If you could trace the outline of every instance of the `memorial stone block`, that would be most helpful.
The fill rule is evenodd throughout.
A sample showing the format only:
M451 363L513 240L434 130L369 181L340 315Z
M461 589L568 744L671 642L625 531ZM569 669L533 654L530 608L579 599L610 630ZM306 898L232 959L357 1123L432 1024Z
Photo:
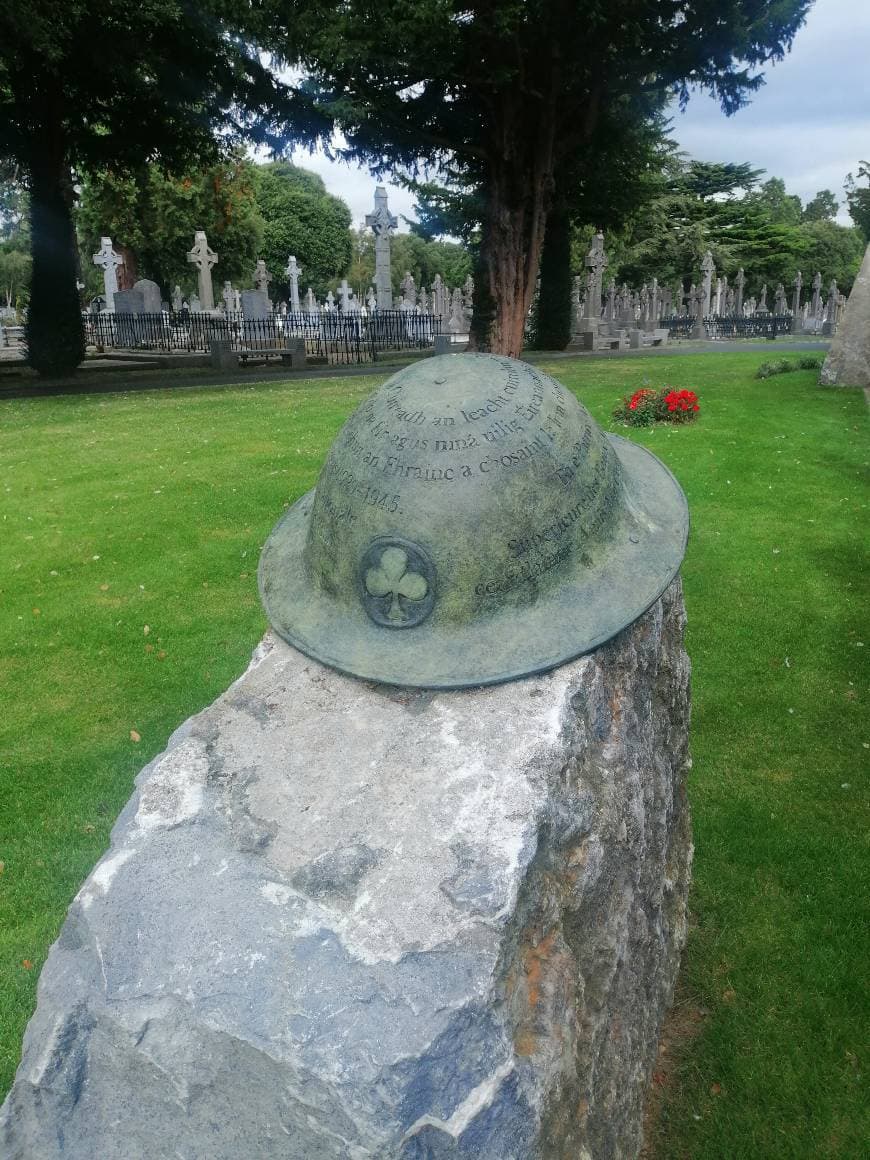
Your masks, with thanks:
M337 436L314 489L284 513L262 551L260 591L273 628L242 679L171 737L166 751L145 768L112 836L112 847L80 890L45 967L19 1073L0 1115L0 1152L5 1160L91 1160L104 1157L290 1160L416 1160L447 1156L502 1160L636 1156L640 1147L644 1097L685 934L691 839L686 792L689 667L682 645L684 617L678 573L688 531L685 498L665 466L640 445L604 433L570 391L532 366L487 355L445 355L405 368L364 401Z

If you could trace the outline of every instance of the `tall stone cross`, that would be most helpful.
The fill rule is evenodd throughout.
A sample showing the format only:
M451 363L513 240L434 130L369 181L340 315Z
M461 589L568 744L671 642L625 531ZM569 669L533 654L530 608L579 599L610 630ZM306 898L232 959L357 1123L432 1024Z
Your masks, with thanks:
M604 233L598 232L593 238L585 259L587 271L587 296L586 309L587 315L595 320L600 320L604 272L608 264L604 248Z
M258 259L256 263L253 279L256 288L268 298L269 294L269 284L273 280L272 275L268 272L264 259Z
M300 308L299 291L299 279L302 269L298 264L295 255L289 255L288 262L285 273L289 281L291 302L290 307L292 312L299 312Z
M738 270L735 282L736 289L735 302L735 314L739 316L743 313L744 288L746 279L742 265Z
M711 252L708 250L705 254L701 264L701 270L703 275L702 290L701 309L704 317L709 316L711 307L712 283L713 276L715 273L715 266Z
M344 313L350 308L350 289L346 278L341 280L339 287L340 301L340 308Z
M201 309L208 311L213 310L215 305L211 271L212 267L218 262L218 255L209 248L205 231L195 231L194 247L187 253L187 261L196 266L198 273L199 300Z
M123 257L114 251L111 237L101 237L101 243L99 251L93 255L93 263L97 266L102 268L104 281L105 310L112 311L114 307L114 294L118 291L117 266L123 264Z
M812 304L812 317L819 317L820 313L822 280L821 273L818 271L813 280L812 287L813 291Z
M802 275L799 269L793 282L794 292L792 302L792 316L791 327L792 333L799 333L801 322L801 303Z
M374 211L366 216L365 223L372 229L375 236L375 284L379 309L392 309L393 303L390 252L390 235L397 227L398 222L396 217L390 213L387 202L387 192L385 186L377 186L375 192Z

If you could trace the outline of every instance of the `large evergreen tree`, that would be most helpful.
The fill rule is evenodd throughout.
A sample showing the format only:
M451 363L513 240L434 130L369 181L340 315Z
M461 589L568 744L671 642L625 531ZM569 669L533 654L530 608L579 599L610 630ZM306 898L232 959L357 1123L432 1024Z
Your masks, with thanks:
M263 124L274 111L288 115L284 88L262 62L249 40L262 33L263 5L232 3L228 0L136 0L104 0L98 7L80 0L34 0L30 3L0 5L0 161L19 163L31 195L33 277L28 322L28 346L31 363L42 373L71 373L84 353L76 280L77 262L72 219L75 172L109 166L138 169L159 157L167 167L180 167L218 152L213 130L220 127L224 144Z
M754 69L785 54L812 0L603 0L417 0L382 0L375 12L365 0L274 0L278 17L272 29L287 58L299 62L309 73L311 108L343 129L350 153L383 170L393 166L452 165L479 192L483 209L475 319L478 345L514 355L520 350L527 311L535 284L550 204L560 166L590 143L603 114L618 101L644 90L678 91L684 100L691 86L715 92L725 112L734 112L761 82Z

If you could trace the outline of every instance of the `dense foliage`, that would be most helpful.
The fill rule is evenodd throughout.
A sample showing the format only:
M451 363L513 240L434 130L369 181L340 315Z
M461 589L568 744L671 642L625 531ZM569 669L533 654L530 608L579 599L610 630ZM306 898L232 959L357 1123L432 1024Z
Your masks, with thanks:
M333 125L344 131L349 155L367 160L377 168L448 166L480 197L481 225L474 335L479 345L517 354L535 284L550 202L565 162L590 145L601 121L615 104L642 91L688 95L689 86L714 92L726 112L733 112L762 81L753 70L787 50L809 7L809 0L645 0L622 6L609 0L475 0L460 6L440 0L423 0L413 5L385 0L373 20L371 5L363 0L310 0L304 5L277 0L272 42L307 71L311 118L295 132L328 141Z
M108 168L139 170L155 159L176 170L219 153L218 128L222 147L246 134L267 138L270 116L291 111L285 88L264 64L250 40L262 32L263 5L233 5L220 0L138 0L137 4L106 0L97 8L80 0L34 0L28 5L0 5L0 161L19 165L31 197L33 275L28 321L28 344L31 363L43 373L70 373L81 360L83 348L76 283L78 264L71 219L75 173Z
M257 207L263 223L263 237L260 253L273 276L272 293L288 300L289 292L285 272L290 254L295 255L302 270L300 286L310 286L320 295L332 281L347 273L352 260L351 215L345 202L328 193L320 176L286 162L277 162L254 167L252 173Z
M124 285L131 285L138 278L150 278L159 283L166 301L176 283L188 291L196 286L196 271L186 258L197 230L205 230L212 248L220 255L214 271L215 282L250 280L263 237L263 224L255 199L251 164L232 155L207 168L174 178L155 163L129 174L106 170L85 176L75 217L81 249L82 270L87 290L92 294L103 293L102 272L91 263L103 235L111 236L115 250L124 257Z
M858 181L851 173L846 178L846 193L849 212L855 225L861 232L865 242L870 244L870 184L864 186L859 184L860 178L870 183L870 161L861 161L858 168Z
M436 275L440 274L445 284L452 288L463 284L472 271L472 258L467 248L460 244L445 240L428 239L415 232L393 235L391 242L391 273L394 292L398 293L406 274L411 274L418 289L423 286L430 290ZM364 297L374 280L375 259L373 234L369 229L353 231L353 259L348 277L356 293Z
M821 191L803 208L799 197L787 193L782 179L772 178L758 185L762 172L749 167L690 161L674 151L656 176L652 196L633 214L624 229L608 238L610 276L635 286L656 277L664 284L699 282L702 256L710 249L718 272L733 279L741 265L747 277L745 296L757 295L765 282L770 293L780 281L789 290L799 269L807 288L817 270L822 272L826 285L835 277L841 290L849 291L861 259L863 244L859 230L839 225L829 218L836 203L830 190ZM588 233L580 232L576 241L573 263L580 270Z

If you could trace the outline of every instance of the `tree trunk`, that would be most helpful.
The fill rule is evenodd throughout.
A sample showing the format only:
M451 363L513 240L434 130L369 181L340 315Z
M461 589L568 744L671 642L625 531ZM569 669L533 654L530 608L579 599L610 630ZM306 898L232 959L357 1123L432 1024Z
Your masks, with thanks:
M537 277L553 183L557 76L555 68L550 76L550 98L529 103L515 92L504 93L492 116L495 146L487 161L487 172L483 182L484 210L478 262L471 348L519 358L523 347L524 333Z
M539 350L564 350L572 337L571 296L572 285L571 266L571 222L564 199L556 196L547 218L546 232L540 262L540 289L534 315L532 347Z
M35 144L30 166L32 279L26 331L29 364L43 376L66 376L72 374L84 357L85 347L77 280L78 266L72 217L72 183L60 123L47 123L45 135Z
M517 173L504 180L504 174L497 174L489 187L478 260L471 345L474 349L519 357L523 347L525 328L536 282L546 220L548 189L540 174L528 174L530 181L526 191L516 194Z

